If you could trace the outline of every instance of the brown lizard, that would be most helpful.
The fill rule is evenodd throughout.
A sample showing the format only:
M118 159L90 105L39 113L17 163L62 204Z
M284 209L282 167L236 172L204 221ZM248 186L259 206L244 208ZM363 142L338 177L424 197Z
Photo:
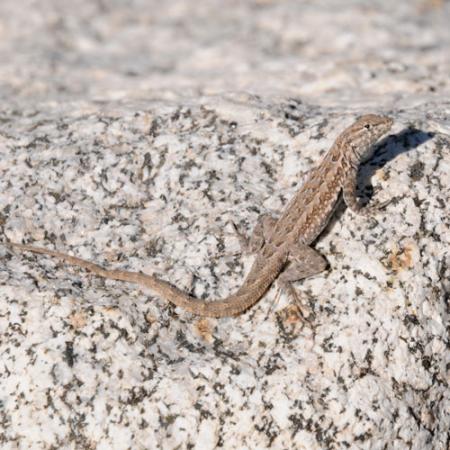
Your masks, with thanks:
M326 262L322 255L310 246L320 234L331 218L341 193L347 206L356 212L368 212L373 208L363 208L356 195L357 173L360 163L369 158L373 152L373 145L382 136L390 130L393 122L389 117L369 114L361 117L352 125L342 132L317 167L311 170L305 182L287 206L280 218L276 219L270 216L262 216L257 223L250 242L251 249L257 253L250 271L240 288L233 294L222 300L206 301L193 297L167 282L141 272L110 270L88 261L56 251L22 244L9 243L13 248L52 256L65 261L70 264L84 268L101 277L135 283L142 286L148 287L170 302L192 313L203 316L216 317L233 316L245 311L259 300L276 279L293 294L291 282L309 277L326 269Z

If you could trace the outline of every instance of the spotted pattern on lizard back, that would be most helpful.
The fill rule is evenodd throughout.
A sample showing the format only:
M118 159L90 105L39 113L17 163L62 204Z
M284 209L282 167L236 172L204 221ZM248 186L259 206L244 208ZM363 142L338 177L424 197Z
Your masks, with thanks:
M322 272L326 266L326 260L309 245L318 237L331 218L341 192L347 205L356 212L364 211L356 196L356 183L358 166L372 154L374 143L390 130L393 120L387 117L373 114L369 114L361 117L352 125L342 132L316 168L312 169L303 185L294 196L278 219L265 216L256 228L262 232L254 263L243 283L237 292L222 300L205 301L186 294L175 286L152 275L135 272L105 269L97 264L59 252L33 246L13 243L9 244L12 248L53 256L74 265L84 268L101 277L135 283L152 289L162 297L192 313L203 316L218 317L233 316L246 310L258 301L277 278L281 285L296 295L290 283Z

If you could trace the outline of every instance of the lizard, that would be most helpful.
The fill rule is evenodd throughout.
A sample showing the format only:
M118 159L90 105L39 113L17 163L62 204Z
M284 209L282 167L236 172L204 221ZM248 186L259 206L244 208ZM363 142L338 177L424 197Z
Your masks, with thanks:
M18 243L6 243L12 248L46 255L57 258L71 265L83 268L100 277L134 283L143 287L147 287L168 301L196 315L219 318L238 315L257 303L276 279L282 287L290 289L290 294L295 293L290 283L318 274L327 268L326 259L311 246L325 228L333 214L338 203L342 197L348 208L357 213L371 213L375 208L362 205L357 196L357 174L360 164L372 156L374 144L390 130L394 120L384 115L367 114L360 117L340 134L318 165L309 172L304 183L289 202L278 219L266 214L260 217L249 240L250 249L257 254L250 270L239 289L224 299L209 301L193 297L172 284L157 277L140 272L108 269L89 261L54 250Z

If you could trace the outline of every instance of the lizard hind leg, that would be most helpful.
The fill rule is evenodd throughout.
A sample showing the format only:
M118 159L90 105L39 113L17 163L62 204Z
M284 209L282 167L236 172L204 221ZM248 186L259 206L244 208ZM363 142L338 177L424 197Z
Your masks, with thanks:
M292 283L309 277L317 274L325 270L328 264L324 257L314 249L304 244L298 243L290 248L289 263L285 270L279 275L277 282L279 286L296 304L303 319L308 320L312 313L307 306L301 295L297 292ZM306 316L303 312L307 312Z
M233 222L233 226L236 234L239 240L242 252L246 254L254 254L258 252L263 246L265 242L268 235L277 221L277 219L273 217L269 214L260 215L250 237L246 236L238 230L237 226Z

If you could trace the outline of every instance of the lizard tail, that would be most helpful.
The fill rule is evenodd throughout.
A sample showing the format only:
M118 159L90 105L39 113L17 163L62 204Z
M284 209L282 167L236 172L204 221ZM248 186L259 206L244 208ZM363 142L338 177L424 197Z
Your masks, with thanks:
M139 272L106 269L99 265L89 261L53 250L33 246L7 242L7 246L21 250L51 256L75 266L83 268L96 275L104 278L129 282L149 288L172 303L194 314L207 317L225 317L232 316L242 313L259 300L270 286L278 275L284 265L284 261L275 261L274 265L258 267L259 277L255 272L257 266L255 262L243 285L237 292L222 300L206 301L194 297L182 291L173 285L152 275L149 275Z

